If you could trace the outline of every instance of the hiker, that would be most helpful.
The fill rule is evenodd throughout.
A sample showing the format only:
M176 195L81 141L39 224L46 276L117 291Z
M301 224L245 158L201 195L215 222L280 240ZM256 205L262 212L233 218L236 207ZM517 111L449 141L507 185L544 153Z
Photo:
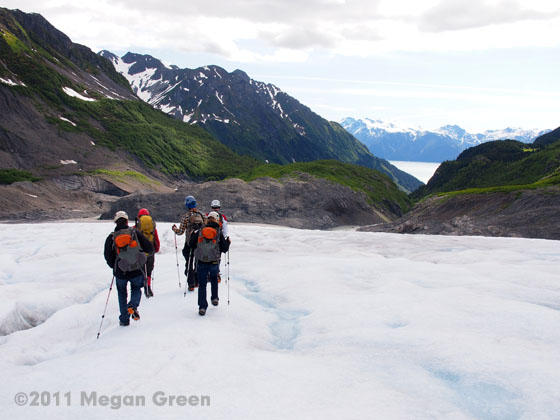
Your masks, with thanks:
M147 254L146 269L145 267L146 281L144 287L144 293L147 298L153 297L152 282L152 274L155 262L155 253L159 252L160 246L160 242L156 226L156 223L152 218L148 210L143 208L138 211L138 213L135 224L136 229L140 230L152 244L154 249L154 253Z
M218 291L218 279L219 263L221 255L229 250L230 240L225 238L218 222L219 216L218 212L213 211L208 214L207 223L199 230L193 231L190 241L190 248L194 250L194 256L197 262L197 273L199 286L198 293L199 316L204 316L208 307L207 296L207 282L209 277L211 285L211 301L214 306L218 306L219 302Z
M213 200L211 203L211 210L219 214L219 224L222 230L223 234L226 239L229 238L228 229L228 224L227 217L221 211L221 204L219 200Z
M228 224L227 217L220 211L221 205L220 201L216 199L211 202L211 209L217 213L218 213L219 217L219 221L218 222L223 233L224 237L224 238L229 239L228 228ZM219 268L218 277L218 283L222 282L221 281L221 273Z
M144 284L145 273L143 271L147 259L146 253L151 254L153 250L152 243L138 230L128 226L128 214L123 211L117 211L114 217L115 227L114 232L109 235L105 241L104 256L107 263L112 269L116 281L120 312L119 320L121 326L128 326L131 316L136 321L141 318L137 310L140 303L142 293L141 289ZM127 285L130 281L131 289L130 300L127 304L128 297Z
M186 234L185 243L182 253L186 261L185 268L185 274L187 278L188 288L189 291L194 291L194 288L198 286L195 261L192 250L189 245L191 235L193 231L203 226L204 222L204 216L197 208L197 204L195 199L191 194L185 198L185 206L187 209L187 213L182 216L179 228L174 224L172 227L173 232L178 235Z

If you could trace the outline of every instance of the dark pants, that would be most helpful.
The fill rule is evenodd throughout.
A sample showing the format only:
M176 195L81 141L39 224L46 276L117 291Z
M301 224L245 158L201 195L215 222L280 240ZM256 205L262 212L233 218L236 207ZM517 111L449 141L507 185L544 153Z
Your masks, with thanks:
M198 262L198 281L199 285L198 292L198 306L205 309L208 307L207 296L207 291L206 289L207 285L208 277L210 277L211 289L211 299L218 298L218 277L219 265L215 264Z
M143 287L144 277L142 275L129 279L116 278L120 315L119 320L124 323L128 323L130 319L130 315L128 312L128 307L132 307L136 308L139 306L141 298L141 287ZM130 301L127 303L128 297L127 284L129 281L131 285L131 292Z
M187 278L187 282L189 286L195 286L197 283L197 274L196 276L197 269L197 265L195 264L194 251L189 246L186 241L183 249L182 253L186 261L185 266L185 275Z
M146 266L146 275L147 277L151 277L151 274L154 268L155 258L155 256L154 255L150 255L147 257Z

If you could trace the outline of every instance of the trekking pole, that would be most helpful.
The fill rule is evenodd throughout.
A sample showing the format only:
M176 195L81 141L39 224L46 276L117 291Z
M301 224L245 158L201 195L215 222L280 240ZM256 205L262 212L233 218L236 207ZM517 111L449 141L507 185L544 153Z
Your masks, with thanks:
M188 280L185 285L184 292L184 297L186 297L187 293L188 284Z
M229 254L230 256L230 252L228 249L227 258L227 276L228 294L228 307L230 303L230 261Z
M178 276L179 288L181 288L180 274L179 265L178 255L177 240L177 235L175 232L174 236L176 253L177 270Z
M192 254L192 250L189 250L189 254L186 266L187 274L187 281L185 285L184 293L184 297L186 297L187 293L188 284L189 277L191 274L191 265L193 256Z
M110 294L111 294L113 283L115 278L114 275L113 275L110 286L106 301L105 308L103 313L102 318L100 325L99 330L97 334L97 339L99 338L103 322L106 312L108 304Z

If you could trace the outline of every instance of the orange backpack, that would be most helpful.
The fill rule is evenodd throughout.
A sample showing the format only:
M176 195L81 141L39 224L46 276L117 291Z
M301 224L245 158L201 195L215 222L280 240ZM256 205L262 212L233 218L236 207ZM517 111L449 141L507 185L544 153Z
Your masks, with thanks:
M221 253L219 246L220 229L212 228L214 227L204 226L199 232L197 244L195 251L195 258L200 261L205 262L215 262L220 260Z
M138 238L135 229L129 227L129 228L122 229L113 233L113 241L117 256L115 264L122 272L128 272L138 270L143 268L146 262L147 258L138 242Z

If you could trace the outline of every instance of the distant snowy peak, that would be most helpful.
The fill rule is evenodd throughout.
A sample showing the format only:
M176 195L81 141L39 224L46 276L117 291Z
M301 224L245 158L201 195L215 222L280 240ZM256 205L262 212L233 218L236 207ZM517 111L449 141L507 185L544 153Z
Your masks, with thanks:
M480 134L489 140L514 139L512 140L527 141L524 139L534 139L550 131L551 130L524 129L520 128L508 128L510 127L500 130L487 130Z
M446 125L432 131L424 130L420 127L405 127L394 122L385 122L368 118L360 119L356 119L350 117L342 119L341 124L344 128L353 127L354 130L367 131L372 134L376 133L380 134L393 133L408 133L417 136L423 134L431 133L445 136L460 142L472 142L481 143L486 141L497 140L512 139L527 142L531 142L537 137L551 130L526 129L518 128L510 128L491 130L487 130L481 133L471 134L464 129L457 125Z
M446 125L433 131L435 133L450 137L455 140L462 141L467 137L472 136L460 127L456 125Z
M387 132L391 132L396 133L394 132L407 133L413 133L415 134L422 129L418 128L413 128L401 126L394 122L385 122L378 120L373 120L367 118L363 120L367 128L371 130L374 129L379 130L383 130Z
M341 124L343 127L352 125L357 126L361 129L373 132L398 133L409 133L416 134L423 130L419 127L414 128L402 126L395 122L384 122L380 120L376 120L368 118L360 119L349 118L342 119Z

